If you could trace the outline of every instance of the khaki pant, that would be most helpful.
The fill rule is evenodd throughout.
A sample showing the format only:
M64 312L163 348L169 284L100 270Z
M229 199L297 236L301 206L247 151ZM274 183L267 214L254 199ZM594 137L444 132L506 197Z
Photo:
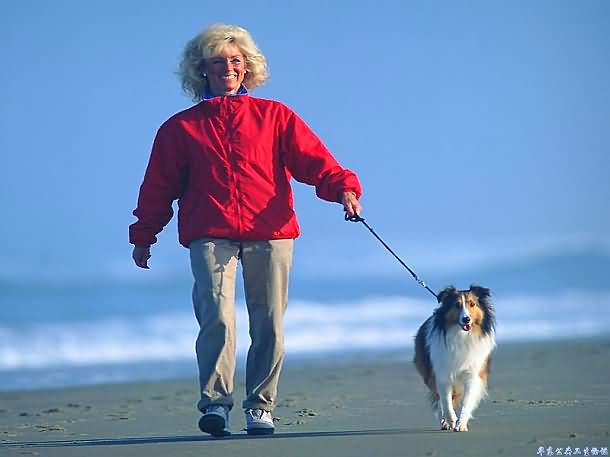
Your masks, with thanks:
M191 265L194 278L193 297L194 310L200 329L196 343L201 398L197 407L201 412L212 403L233 407L236 340L235 323L235 283L238 260L242 262L245 296L249 317L249 330L251 342L247 357L246 376L246 397L242 407L272 411L276 403L278 382L284 358L283 318L287 306L289 273L292 263L293 240L245 241L206 238L192 242L190 246Z

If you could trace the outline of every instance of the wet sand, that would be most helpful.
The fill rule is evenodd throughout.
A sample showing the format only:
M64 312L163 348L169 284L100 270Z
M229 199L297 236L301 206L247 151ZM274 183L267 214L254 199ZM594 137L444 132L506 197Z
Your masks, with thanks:
M44 391L0 393L0 456L246 456L469 456L536 456L540 448L565 451L568 446L572 452L597 449L599 456L610 446L610 337L552 342L501 344L495 354L488 398L480 405L467 433L441 432L431 413L424 386L410 361L413 352L358 357L342 356L323 360L291 361L289 355L280 386L280 402L275 412L277 430L274 436L253 438L245 435L242 411L236 407L231 414L231 438L217 439L201 434L197 428L198 414L195 409L197 390L196 379L131 384L107 385ZM243 395L243 375L238 373L235 405L240 405Z

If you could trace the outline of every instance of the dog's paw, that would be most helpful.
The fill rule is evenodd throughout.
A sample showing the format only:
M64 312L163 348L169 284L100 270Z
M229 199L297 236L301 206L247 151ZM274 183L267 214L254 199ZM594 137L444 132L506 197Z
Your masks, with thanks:
M457 432L467 432L468 430L467 422L458 421L453 430Z

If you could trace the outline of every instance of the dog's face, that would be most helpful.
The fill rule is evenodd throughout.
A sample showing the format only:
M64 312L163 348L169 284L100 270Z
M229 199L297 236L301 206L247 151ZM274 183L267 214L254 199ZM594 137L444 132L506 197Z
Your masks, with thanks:
M471 332L476 335L480 335L487 334L494 329L495 321L492 306L490 300L490 290L485 288L473 285L467 290L458 290L453 287L449 287L440 292L438 296L440 306L435 312L438 325L445 329L457 326L464 332Z

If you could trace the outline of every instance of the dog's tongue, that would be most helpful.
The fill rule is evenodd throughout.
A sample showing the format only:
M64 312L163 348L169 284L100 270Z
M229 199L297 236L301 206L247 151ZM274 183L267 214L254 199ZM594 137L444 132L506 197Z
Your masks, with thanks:
M469 324L464 324L462 328L463 328L463 330L467 332L471 330L471 325Z

